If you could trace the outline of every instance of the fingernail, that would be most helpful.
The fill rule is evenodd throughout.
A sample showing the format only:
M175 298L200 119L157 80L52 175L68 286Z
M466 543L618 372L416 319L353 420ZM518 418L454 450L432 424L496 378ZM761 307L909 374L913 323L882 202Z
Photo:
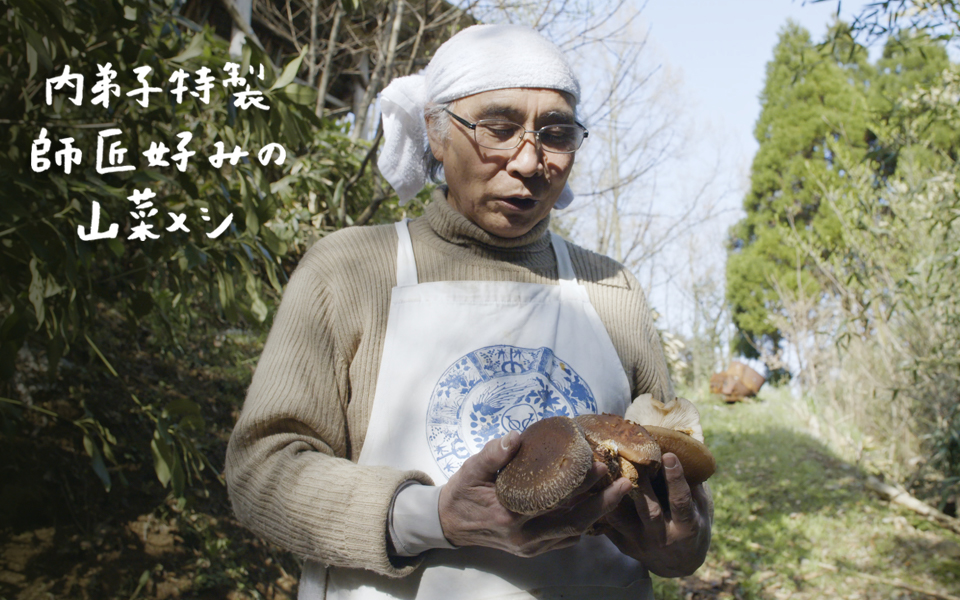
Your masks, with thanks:
M500 438L500 442L501 448L505 451L509 451L513 445L511 435L515 432L511 431L505 435Z
M677 457L671 453L667 453L662 458L662 463L664 468L672 470L678 467L680 463Z

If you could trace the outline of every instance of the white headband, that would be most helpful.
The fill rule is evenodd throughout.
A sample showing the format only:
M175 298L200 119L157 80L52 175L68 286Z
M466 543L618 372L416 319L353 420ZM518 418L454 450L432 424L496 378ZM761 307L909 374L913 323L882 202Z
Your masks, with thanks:
M445 103L485 91L510 88L546 88L568 93L579 101L580 89L578 81L565 57L559 48L532 29L516 25L475 25L456 34L439 48L426 68L417 74L393 80L381 93L380 102L384 131L384 144L377 163L382 174L397 192L402 206L414 197L427 183L427 175L424 155L429 147L423 111L428 102ZM574 198L569 186L565 187L555 207L564 209Z

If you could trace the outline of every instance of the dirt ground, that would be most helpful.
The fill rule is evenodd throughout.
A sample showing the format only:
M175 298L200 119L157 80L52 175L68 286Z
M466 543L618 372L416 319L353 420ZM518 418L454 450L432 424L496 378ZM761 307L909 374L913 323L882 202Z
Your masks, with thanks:
M20 351L21 376L0 395L19 400L34 408L0 411L0 600L147 598L295 598L299 566L294 558L261 542L234 521L221 473L228 435L235 421L262 341L242 334L206 334L198 323L196 339L180 339L181 351L167 351L151 331L111 319L97 343L119 374L113 377L95 355L65 362L51 378L41 352ZM150 416L165 415L164 407L188 397L198 404L204 425L190 430L191 440L210 463L189 475L184 498L175 500L154 471L150 444L155 425ZM93 472L77 422L92 414L115 436L115 462L106 461L112 488L110 492Z

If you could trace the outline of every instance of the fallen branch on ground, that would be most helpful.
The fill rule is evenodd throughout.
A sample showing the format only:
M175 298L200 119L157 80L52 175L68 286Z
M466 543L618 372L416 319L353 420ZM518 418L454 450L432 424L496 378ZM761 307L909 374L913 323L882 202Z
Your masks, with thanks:
M848 569L839 567L835 565L821 562L811 561L814 565L821 567L826 570L835 573L851 574L871 581L889 586L896 587L920 594L940 600L960 600L960 598L949 594L937 592L922 588L903 582L898 579L889 579L857 571L852 571ZM823 575L823 571L805 577L802 579L807 580Z
M893 586L940 600L960 600L957 596L932 591L908 584L903 582L898 579L892 580L864 573L857 573L857 575L868 580L890 586Z
M866 487L891 502L905 507L927 517L933 522L960 534L960 520L945 514L914 497L901 487L885 483L870 475L865 482Z

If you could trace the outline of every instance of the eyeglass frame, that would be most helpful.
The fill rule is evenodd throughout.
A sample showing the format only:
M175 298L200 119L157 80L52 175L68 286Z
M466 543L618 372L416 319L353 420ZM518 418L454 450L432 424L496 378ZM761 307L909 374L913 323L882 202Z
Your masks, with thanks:
M540 140L540 133L545 129L559 125L571 125L568 123L557 123L544 126L537 130L527 130L523 126L508 119L482 119L472 123L464 118L454 113L446 107L442 109L451 116L458 122L474 132L474 139L480 147L491 150L512 150L519 147L527 133L533 133L536 147L552 154L573 154L582 147L583 142L589 136L589 132L586 127L577 121L572 123L582 129L583 135L577 148L569 152L563 152L546 149L542 144ZM508 148L491 148L487 146L483 146L476 137L476 128L485 121L494 121L510 123L519 127L523 134L518 136L516 145Z

